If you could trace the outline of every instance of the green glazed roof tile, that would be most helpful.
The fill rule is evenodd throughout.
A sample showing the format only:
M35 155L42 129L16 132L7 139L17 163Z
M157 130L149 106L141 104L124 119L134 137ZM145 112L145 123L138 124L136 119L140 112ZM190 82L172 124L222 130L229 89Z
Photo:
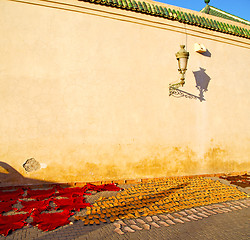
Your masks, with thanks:
M152 10L151 14L154 15L156 15L156 11L154 5L151 5L151 10Z
M203 26L202 19L198 16L194 15L197 22L198 26L202 26L201 27Z
M156 15L160 15L160 13L159 9L157 5L154 5L154 7L156 11Z
M223 32L227 31L226 30L224 25L221 21L220 24Z
M204 21L207 28L211 28L210 24L209 23L205 17L204 20Z
M198 26L204 27L204 23L202 18L199 16L195 16L197 20L198 24Z
M129 9L133 9L133 5L131 1L129 0L127 0L128 8Z
M199 22L201 26L205 28L206 27L203 17L197 16L199 17L197 17Z
M181 21L182 19L179 11L177 9L176 13L178 21Z
M198 16L196 16L194 15L197 22L198 26L203 26L204 25L201 18Z
M177 19L177 14L175 10L173 8L172 12L173 14L173 18L176 19Z
M149 13L152 13L152 9L150 4L148 3L146 3Z
M157 5L155 5L155 7L157 15L160 15L161 14L159 9Z
M122 7L123 6L122 1L123 0L117 0L117 5L118 7Z
M127 8L126 9L128 8L128 4L126 0L122 0L123 8Z
M140 1L137 1L137 3L139 10L143 12L144 10L144 9Z
M213 20L216 27L216 30L219 31L220 31L220 28L216 20Z
M173 13L170 8L166 9L168 10L170 18L172 19L173 17Z
M208 19L212 27L212 29L216 29L216 27L212 19Z
M237 27L238 31L240 36L242 36L242 31L240 27Z
M223 24L226 31L229 32L229 30L226 24L227 23L221 23Z
M181 22L185 22L185 18L182 11L179 11L181 19Z
M247 38L247 33L246 29L243 29L244 34Z
M241 27L241 35L244 36L245 36L245 33L243 29Z
M240 29L237 25L238 34L241 36L242 34Z
M194 25L212 30L247 38L250 39L250 31L249 29L230 24L227 24L222 21L214 20L210 18L201 16L197 15L199 14L185 12L165 7L161 5L153 4L148 2L133 0L77 0L82 1L109 6L126 10L134 11L142 13L169 19L175 20L180 22L184 22L190 25ZM209 14L221 17L242 23L250 26L250 22L246 20L239 18L238 17L222 11L211 6L209 6L210 8ZM209 9L206 7L200 11L205 12ZM216 12L216 15L212 14Z
M190 13L186 14L188 15L189 21L190 24L195 25L195 21L191 14Z
M181 11L180 10L180 14L182 21L182 22L186 22L186 20L183 12Z
M112 5L112 0L107 0L107 5Z
M222 26L221 22L217 22L217 24L219 27L221 32L225 31L224 30L223 25Z
M218 27L217 21L213 20L215 26L217 31L219 30L219 25Z
M144 11L148 13L149 12L147 6L145 2L143 0L142 5L143 5Z
M165 7L163 8L164 14L165 17L169 18L169 14L167 8Z
M165 14L163 9L162 6L159 6L160 16L164 16Z
M233 26L235 35L237 35L238 37L239 33L239 32L236 26Z
M207 18L207 21L211 28L214 29L214 27L213 23L211 19Z
M189 18L187 13L183 13L185 20L186 23L191 22L192 22Z
M207 28L208 27L204 17L201 17L201 21L202 21L204 27Z
M242 28L240 26L239 28L240 33L241 37L243 34Z
M250 30L246 30L248 38L249 36L250 38Z
M240 32L237 26L233 26L235 27L236 34L239 35L240 35Z
M223 33L225 31L223 26L221 22L218 22L218 24L220 28L220 29Z
M231 24L226 24L228 25L228 29L230 33L230 34L234 34L234 30Z
M133 9L137 10L138 9L138 5L137 5L136 1L133 0L132 2L133 6Z
M189 19L191 20L191 24L196 25L196 21L192 14L188 13Z

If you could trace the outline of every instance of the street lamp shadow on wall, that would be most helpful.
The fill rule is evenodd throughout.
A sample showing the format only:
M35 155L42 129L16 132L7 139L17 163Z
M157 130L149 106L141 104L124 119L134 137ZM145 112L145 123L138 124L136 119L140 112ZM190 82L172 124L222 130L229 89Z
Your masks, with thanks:
M206 69L200 67L200 70L196 71L193 71L196 83L196 87L199 91L199 96L189 93L180 89L179 88L184 86L185 82L185 74L187 70L187 65L189 57L189 53L185 49L185 45L180 45L181 49L176 53L176 57L178 62L178 70L181 76L180 79L181 80L177 83L169 84L169 96L177 97L178 98L183 97L191 99L197 99L201 101L205 101L204 96L204 92L208 91L208 85L211 79L206 73L205 74ZM195 51L199 53L202 53L202 55L211 57L211 54L204 46L203 47L201 52L198 48L198 51L195 47ZM203 53L207 53L208 51L210 54L208 55Z

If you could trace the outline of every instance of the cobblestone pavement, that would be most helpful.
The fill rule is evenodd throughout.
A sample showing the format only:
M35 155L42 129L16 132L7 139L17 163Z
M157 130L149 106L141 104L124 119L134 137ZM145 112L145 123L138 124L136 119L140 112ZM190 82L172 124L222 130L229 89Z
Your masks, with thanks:
M148 240L163 239L176 240L181 239L190 240L188 239L197 240L209 239L214 240L245 240L249 239L250 234L249 227L249 216L250 212L249 208L246 210L241 210L217 215L209 216L208 218L196 221L187 222L183 224L179 223L168 227L161 226L160 228L153 228L148 231L146 230L136 231L133 233L127 233L123 235L119 235L112 231L115 227L110 224L98 229L93 229L86 234L81 236L77 239L81 240L104 239L138 239Z
M172 192L164 192L165 183L161 181L143 184L129 185L121 186L127 188L124 192L101 192L87 197L87 201L95 204L96 209L93 212L92 208L83 210L76 214L84 221L73 221L71 225L64 226L49 232L43 232L35 227L31 226L25 227L10 234L6 237L0 237L0 240L5 239L37 239L41 240L56 239L88 239L92 240L105 239L183 239L217 239L224 240L233 239L242 240L250 238L249 215L250 200L247 195L250 189L245 189L243 194L240 188L232 188L223 180L219 182L217 178L213 178L208 181L214 180L210 184L224 192L224 195L215 193L216 199L209 197L210 200L205 202L195 190L192 194L196 197L191 199L189 194L182 196L185 185L180 188L171 189L173 185L169 186ZM136 208L125 205L121 206L123 213L117 207L114 199L124 198L130 202L133 195L133 204ZM106 223L101 222L98 224L94 223L90 224L90 220L94 219L99 210L99 214L104 214ZM192 205L185 203L187 207L181 205L181 199L186 196L192 201ZM172 200L178 202L178 207L172 206L172 202L162 200L169 198L172 193L174 196ZM145 200L146 205L152 206L145 211L145 206L139 200ZM201 183L205 186L206 180L201 179ZM190 184L189 189L194 189L194 185ZM150 195L150 198L144 198L142 197ZM138 192L142 193L139 199ZM117 214L120 219L114 218ZM164 208L159 209L162 204ZM153 199L147 202L146 199ZM98 208L98 201L101 208ZM106 211L103 211L102 204ZM163 193L163 198L160 197ZM154 204L161 202L161 204ZM131 217L130 212L133 213ZM111 213L111 216L107 215Z

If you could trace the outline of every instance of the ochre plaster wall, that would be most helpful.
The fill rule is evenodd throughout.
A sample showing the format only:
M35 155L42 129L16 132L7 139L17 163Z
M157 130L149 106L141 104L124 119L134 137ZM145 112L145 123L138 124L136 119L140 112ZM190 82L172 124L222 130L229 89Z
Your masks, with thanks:
M56 182L91 181L115 179L125 179L222 172L244 171L249 169L250 144L249 109L250 44L249 40L153 17L76 1L67 1L78 5L65 10L13 1L3 0L0 4L0 47L0 161L2 181L20 181L20 174L29 182L34 179ZM210 80L202 102L195 99L169 97L168 84L179 79L175 54L180 48L180 44L185 44L190 55L184 91L199 96L194 73L202 69ZM22 165L28 158L34 158L47 167L34 172L26 173ZM194 43L203 43L207 48L212 56L205 56L193 51ZM3 171L8 166L14 168L9 172L10 178ZM91 9L81 9L76 6L84 6ZM40 3L40 0L26 2ZM101 12L108 10L109 14Z

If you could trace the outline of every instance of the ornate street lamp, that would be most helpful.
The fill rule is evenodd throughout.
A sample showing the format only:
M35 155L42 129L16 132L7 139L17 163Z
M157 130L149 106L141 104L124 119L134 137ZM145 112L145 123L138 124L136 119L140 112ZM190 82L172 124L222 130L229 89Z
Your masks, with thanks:
M176 53L176 57L178 62L178 70L181 75L180 82L172 84L169 85L169 96L175 96L177 97L184 96L184 91L180 90L179 87L183 87L183 86L185 83L185 74L187 69L187 65L189 56L189 51L188 53L185 49L185 45L180 45L181 49Z
M182 87L185 83L185 73L187 69L187 64L189 56L189 51L188 53L185 49L185 45L180 45L181 49L176 53L176 57L178 62L178 67L179 67L178 71L180 72L181 76L180 80L180 84Z

